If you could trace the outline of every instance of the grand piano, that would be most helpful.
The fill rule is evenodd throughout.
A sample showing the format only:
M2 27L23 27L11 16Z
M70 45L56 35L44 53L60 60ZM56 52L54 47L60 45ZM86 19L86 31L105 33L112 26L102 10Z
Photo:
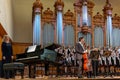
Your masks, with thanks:
M59 65L60 65L62 64L58 62L61 62L59 61L62 57L62 54L56 52L55 49L62 46L59 45L54 43L46 47L42 48L41 47L40 45L29 46L25 51L25 53L17 54L16 56L16 60L17 62L21 62L29 66L29 75L30 79L31 77L35 78L36 68L36 64L44 63L45 65L45 75L47 75L48 67L49 69L49 64L51 64L57 66L57 73L59 70ZM31 66L34 66L33 72L31 70ZM33 73L34 73L32 77L31 75L31 71Z

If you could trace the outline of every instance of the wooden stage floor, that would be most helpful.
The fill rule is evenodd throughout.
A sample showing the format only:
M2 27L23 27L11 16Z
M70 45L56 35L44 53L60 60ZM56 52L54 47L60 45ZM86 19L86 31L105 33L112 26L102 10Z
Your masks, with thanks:
M109 77L105 77L105 78L100 76L95 78L89 78L83 77L85 78L80 78L80 79L76 77L52 77L46 76L33 78L27 78L21 79L21 77L20 76L16 76L15 79L10 79L12 78L8 79L0 78L0 80L120 80L120 76Z

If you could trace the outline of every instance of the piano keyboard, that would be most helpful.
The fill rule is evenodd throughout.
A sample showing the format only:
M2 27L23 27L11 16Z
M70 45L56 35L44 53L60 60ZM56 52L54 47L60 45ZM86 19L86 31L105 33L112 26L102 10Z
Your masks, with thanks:
M38 56L34 56L32 57L24 58L16 59L16 61L26 60L33 59L38 59L40 57Z

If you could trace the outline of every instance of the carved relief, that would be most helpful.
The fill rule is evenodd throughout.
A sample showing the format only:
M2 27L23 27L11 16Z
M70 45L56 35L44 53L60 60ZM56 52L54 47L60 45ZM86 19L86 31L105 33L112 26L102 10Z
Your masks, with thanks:
M41 2L39 1L41 0L37 0L33 3L32 12L32 24L34 19L35 14L37 14L40 13L38 14L42 13L42 11L43 7Z
M87 4L88 8L88 14L92 15L93 8L95 4L91 1L86 2L89 4Z
M104 14L104 18L106 18L107 14L108 15L112 16L112 11L113 9L109 1L110 0L106 0L106 5L105 5L103 10Z
M120 28L120 15L119 17L116 13L112 19L113 27L113 28L116 27L116 28Z
M104 24L104 19L102 15L98 12L97 13L93 18L93 25L97 25L102 27Z
M64 15L63 19L65 24L70 24L74 25L75 22L75 18L73 13L69 10L68 10Z
M55 10L57 10L62 11L64 6L64 2L61 0L57 0L55 3L54 8L55 6Z
M49 9L51 8L46 8L48 9L44 11L42 15L42 21L45 22L51 22L55 20L55 17L52 10Z
M33 9L38 8L42 8L43 10L42 2L41 4L40 0L36 0L33 4Z

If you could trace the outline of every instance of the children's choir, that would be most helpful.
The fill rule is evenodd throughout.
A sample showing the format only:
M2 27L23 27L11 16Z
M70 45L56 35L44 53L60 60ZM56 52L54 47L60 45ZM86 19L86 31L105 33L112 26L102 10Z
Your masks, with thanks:
M86 59L83 58L83 59L83 63L87 63L85 66L89 68L87 69L84 68L84 64L83 65L83 70L82 68L83 72L82 70L83 75L88 77L89 78L94 77L92 78L99 76L105 76L103 77L111 76L111 77L120 75L120 47L118 48L95 48L91 49L89 46L86 47L87 53L88 54L83 56L87 58L87 62L85 62L84 61L86 61ZM79 63L76 59L76 55L75 48L73 47L69 47L71 46L65 47L63 46L58 48L54 51L58 51L57 52L62 54L63 56L62 55L63 59L61 60L62 66L63 68L64 66L64 72L61 73L65 73L67 75L72 75L72 74L76 75L77 71L77 69L76 69L79 64L77 63Z

